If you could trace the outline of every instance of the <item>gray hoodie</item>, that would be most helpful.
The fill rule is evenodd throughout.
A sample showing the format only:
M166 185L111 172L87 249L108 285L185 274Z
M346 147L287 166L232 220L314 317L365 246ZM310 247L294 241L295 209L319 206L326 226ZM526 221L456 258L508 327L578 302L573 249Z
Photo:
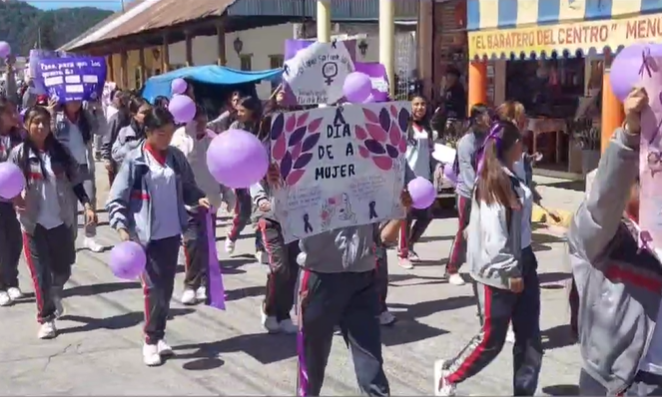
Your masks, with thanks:
M468 131L460 140L457 145L457 159L459 170L458 181L456 187L456 193L461 196L467 198L471 198L476 177L476 168L477 164L476 153L483 145L485 134L472 131Z
M573 275L579 296L579 339L584 370L608 390L608 395L620 395L632 382L642 360L647 352L656 324L662 291L662 266L658 258L647 249L639 250L638 235L630 221L621 217L629 200L630 190L639 172L639 136L618 129L602 157L589 195L577 210L568 233L568 243Z

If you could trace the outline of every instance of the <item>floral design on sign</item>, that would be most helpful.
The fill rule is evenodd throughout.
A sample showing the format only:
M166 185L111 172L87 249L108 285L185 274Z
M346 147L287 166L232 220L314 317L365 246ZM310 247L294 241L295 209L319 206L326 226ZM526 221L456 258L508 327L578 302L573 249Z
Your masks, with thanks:
M288 186L294 186L302 178L306 171L305 167L309 164L313 157L313 150L317 145L320 139L320 134L319 129L323 119L321 118L309 120L309 112L302 112L298 116L294 113L282 113L278 114L272 123L270 134L270 138L272 143L272 156L279 168L281 176Z
M410 114L408 110L403 108L398 112L397 107L391 104L383 107L377 114L368 108L363 109L364 116L366 121L364 125L355 125L355 137L362 142L358 149L360 156L367 159L370 158L377 167L385 171L391 170L395 166L395 161L400 155L406 151L407 143L405 131L408 129Z

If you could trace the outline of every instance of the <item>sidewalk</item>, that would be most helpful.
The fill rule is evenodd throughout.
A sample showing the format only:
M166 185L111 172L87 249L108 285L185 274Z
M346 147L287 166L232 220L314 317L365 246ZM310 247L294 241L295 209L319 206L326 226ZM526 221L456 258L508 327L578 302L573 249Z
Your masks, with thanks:
M534 206L532 218L532 222L539 222L554 226L569 227L570 222L574 213L584 197L584 181L570 181L559 179L540 176L534 176L538 191L542 197L542 206L557 213L561 219L560 222L556 222L547 213L544 209L538 206Z

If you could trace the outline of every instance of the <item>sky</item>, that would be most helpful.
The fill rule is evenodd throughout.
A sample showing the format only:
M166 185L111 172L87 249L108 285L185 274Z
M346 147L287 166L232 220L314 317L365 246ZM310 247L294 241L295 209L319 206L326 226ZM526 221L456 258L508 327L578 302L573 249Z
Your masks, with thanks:
M28 3L41 9L53 9L71 7L75 7L90 6L115 11L119 11L121 8L121 0L70 0L66 1L56 0L41 0L35 1L29 0ZM126 5L132 0L124 0Z

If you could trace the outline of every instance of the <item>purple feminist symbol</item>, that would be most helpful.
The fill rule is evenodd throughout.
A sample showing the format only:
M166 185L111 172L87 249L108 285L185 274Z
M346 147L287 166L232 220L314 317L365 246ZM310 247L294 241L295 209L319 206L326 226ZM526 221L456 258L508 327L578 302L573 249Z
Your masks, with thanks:
M639 73L641 77L644 77L644 72L648 73L648 77L652 77L652 58L650 52L650 48L646 46L642 52L642 64L640 68Z

